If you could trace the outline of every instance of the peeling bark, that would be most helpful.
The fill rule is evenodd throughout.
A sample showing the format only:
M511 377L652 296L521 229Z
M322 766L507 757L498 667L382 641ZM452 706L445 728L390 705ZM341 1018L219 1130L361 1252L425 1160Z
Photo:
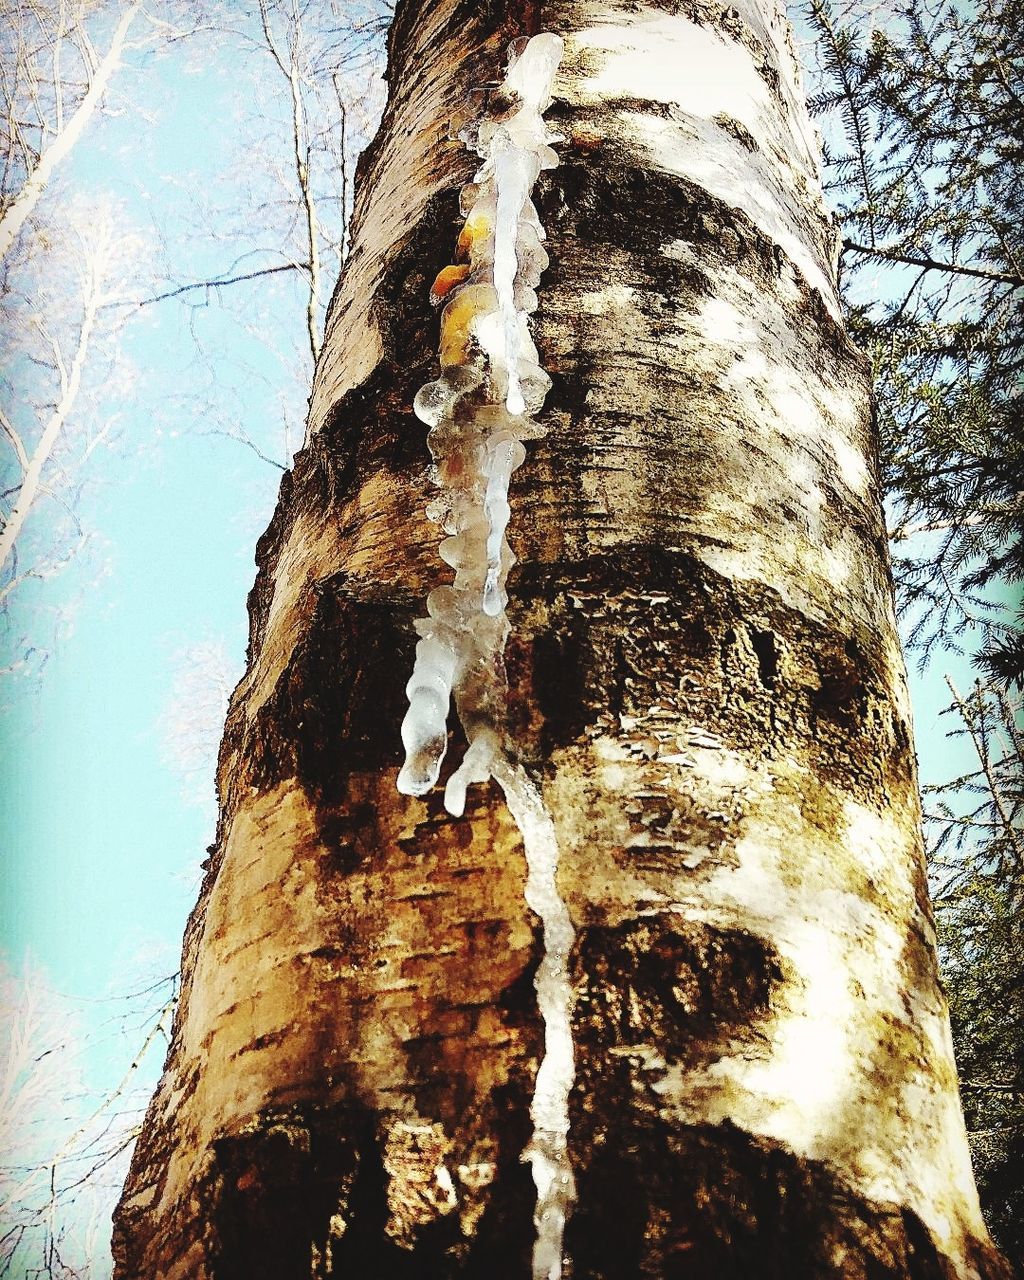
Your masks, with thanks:
M173 1041L114 1224L119 1278L527 1277L535 1190L522 1159L543 1035L532 983L541 952L540 925L526 905L523 843L495 783L472 791L464 818L444 811L440 786L418 800L396 792L404 695L423 598L440 580L424 432L410 408L417 388L436 376L437 323L427 296L459 229L457 194L474 166L445 125L472 86L499 78L508 39L548 29L567 42L549 119L565 134L559 165L534 192L551 255L533 333L553 386L542 418L547 430L512 481L508 729L553 821L561 853L559 888L572 916L577 1078L570 1099L569 1151L579 1196L564 1239L572 1280L815 1277L993 1280L1010 1274L988 1241L973 1188L924 878L914 757L879 499L867 364L842 330L831 265L834 242L784 19L753 4L543 0L525 7L405 0L391 32L390 101L379 137L361 162L351 254L330 311L305 442L259 549L248 669L231 703L221 757L219 834L185 939L182 996ZM716 75L734 68L743 92L725 101Z

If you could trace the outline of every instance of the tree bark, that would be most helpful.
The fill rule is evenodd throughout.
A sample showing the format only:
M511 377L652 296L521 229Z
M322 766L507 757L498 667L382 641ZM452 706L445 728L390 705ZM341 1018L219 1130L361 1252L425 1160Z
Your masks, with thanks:
M821 200L815 149L784 18L756 4L543 0L527 5L404 0L391 31L388 106L379 136L361 163L351 252L330 312L311 402L308 437L257 552L249 667L231 703L220 763L221 822L184 947L182 997L171 1047L114 1224L119 1278L528 1277L535 1193L523 1156L543 1033L532 986L543 938L524 897L524 843L495 783L472 789L464 818L446 813L439 788L419 799L397 793L404 694L424 598L451 575L438 558L424 429L411 412L416 389L437 376L438 325L427 296L459 233L458 190L476 166L446 126L473 87L500 79L508 39L549 30L567 42L548 119L564 132L559 165L534 191L551 256L532 330L552 385L539 438L512 483L508 731L558 834L560 887L577 933L570 964L576 1068L568 1141L577 1197L563 1243L572 1280L696 1277L1007 1277L980 1218L969 1162L925 884L909 706L893 614L866 361L845 336L833 279L834 229Z

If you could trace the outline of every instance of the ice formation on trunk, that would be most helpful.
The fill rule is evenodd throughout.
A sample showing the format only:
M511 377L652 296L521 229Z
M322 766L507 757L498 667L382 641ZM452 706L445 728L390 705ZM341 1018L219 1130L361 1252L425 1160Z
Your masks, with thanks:
M545 1052L536 1077L531 1112L534 1130L526 1156L530 1161L538 1198L535 1212L536 1236L533 1254L533 1280L558 1280L562 1273L562 1251L565 1221L575 1193L567 1142L569 1125L568 1098L576 1074L571 1025L571 992L568 973L568 957L575 935L569 913L557 889L558 845L553 823L539 792L522 767L513 767L504 761L495 767L495 777L503 789L508 807L521 832L528 866L526 901L543 922L544 953L536 977L538 1004L545 1027Z
M513 558L504 535L509 518L508 489L512 473L526 458L522 441L541 434L534 420L550 385L529 332L528 313L537 307L536 288L547 262L541 226L529 195L541 170L558 163L543 116L563 44L558 36L543 33L515 46L506 79L490 96L483 118L464 126L459 134L484 162L460 198L465 221L456 250L457 263L442 270L434 284L431 298L442 303L439 379L420 388L414 403L415 414L431 428L427 439L435 462L434 478L442 493L428 511L447 535L440 544L440 557L455 570L453 585L434 589L427 600L428 616L415 624L420 637L414 670L406 689L410 705L401 730L407 756L397 782L401 792L421 796L436 784L446 748L448 706L453 695L470 745L466 757L447 785L445 801L452 814L462 814L467 784L491 777L490 761L505 750L503 650L507 633L505 580Z
M534 420L550 386L531 336L527 317L537 306L536 290L548 259L531 193L540 172L558 163L543 116L563 49L560 37L547 33L514 43L504 82L489 95L482 114L462 127L459 136L482 157L482 165L460 195L464 222L454 264L439 272L430 296L441 305L440 378L419 389L413 409L426 426L440 496L427 511L445 532L438 554L454 571L453 583L433 590L427 598L428 616L414 624L420 637L408 690L409 708L401 729L407 756L397 783L404 794L423 795L437 783L447 744L447 718L453 697L468 743L466 755L446 783L444 803L455 817L464 813L468 785L494 777L521 832L528 868L526 900L542 922L544 953L535 983L546 1037L531 1108L535 1134L527 1152L537 1190L533 1280L557 1280L561 1276L563 1230L574 1187L567 1151L568 1096L575 1076L567 960L575 933L557 887L558 848L554 827L539 790L516 759L505 728L507 699L504 652L508 631L505 582L514 559L505 537L510 514L508 492L512 473L526 459L523 441L543 434Z

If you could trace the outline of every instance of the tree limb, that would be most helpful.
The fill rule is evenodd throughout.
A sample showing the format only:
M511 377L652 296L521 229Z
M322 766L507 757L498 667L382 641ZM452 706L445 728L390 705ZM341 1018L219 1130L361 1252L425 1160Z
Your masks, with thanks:
M85 95L65 128L43 152L38 163L20 191L0 217L0 261L6 256L23 224L33 210L57 166L66 157L80 137L107 87L120 58L129 28L140 7L137 3L131 5L124 13L115 31L107 53L98 66Z
M994 271L990 269L937 260L925 255L911 255L896 249L879 246L866 246L844 238L843 245L844 249L867 255L926 269L941 270L982 279L1009 284L1018 287L1024 286L1024 277L1013 274Z
M979 741L979 737L962 698L952 678L947 673L945 680L953 696L959 713L967 730L973 746L981 764L992 801L1009 841L1017 856L1019 865L1024 865L1024 849L1021 844L1021 839L1008 810L994 774L984 740Z
M62 367L62 395L35 448L25 472L11 516L0 534L0 569L5 564L23 527L24 522L42 487L42 472L54 449L68 418L77 396L99 305L100 281L95 278L87 298L85 312L77 346L70 370L66 377Z
M0 409L0 427L9 438L14 448L23 473L28 469L29 459L23 442L19 434L4 412Z
M135 301L116 303L111 305L142 307L182 295L191 291L221 287L248 281L280 272L310 269L308 263L287 263L260 269L249 273L186 284L154 296Z

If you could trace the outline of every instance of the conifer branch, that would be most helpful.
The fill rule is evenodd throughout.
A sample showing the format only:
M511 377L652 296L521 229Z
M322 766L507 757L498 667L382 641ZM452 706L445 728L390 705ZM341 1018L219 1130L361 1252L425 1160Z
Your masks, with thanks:
M842 248L859 253L929 270L940 270L996 282L1009 284L1015 287L1024 286L1024 277L1015 274L934 259L926 255L910 255L894 248L874 245L870 246L862 245L850 239L844 239Z

